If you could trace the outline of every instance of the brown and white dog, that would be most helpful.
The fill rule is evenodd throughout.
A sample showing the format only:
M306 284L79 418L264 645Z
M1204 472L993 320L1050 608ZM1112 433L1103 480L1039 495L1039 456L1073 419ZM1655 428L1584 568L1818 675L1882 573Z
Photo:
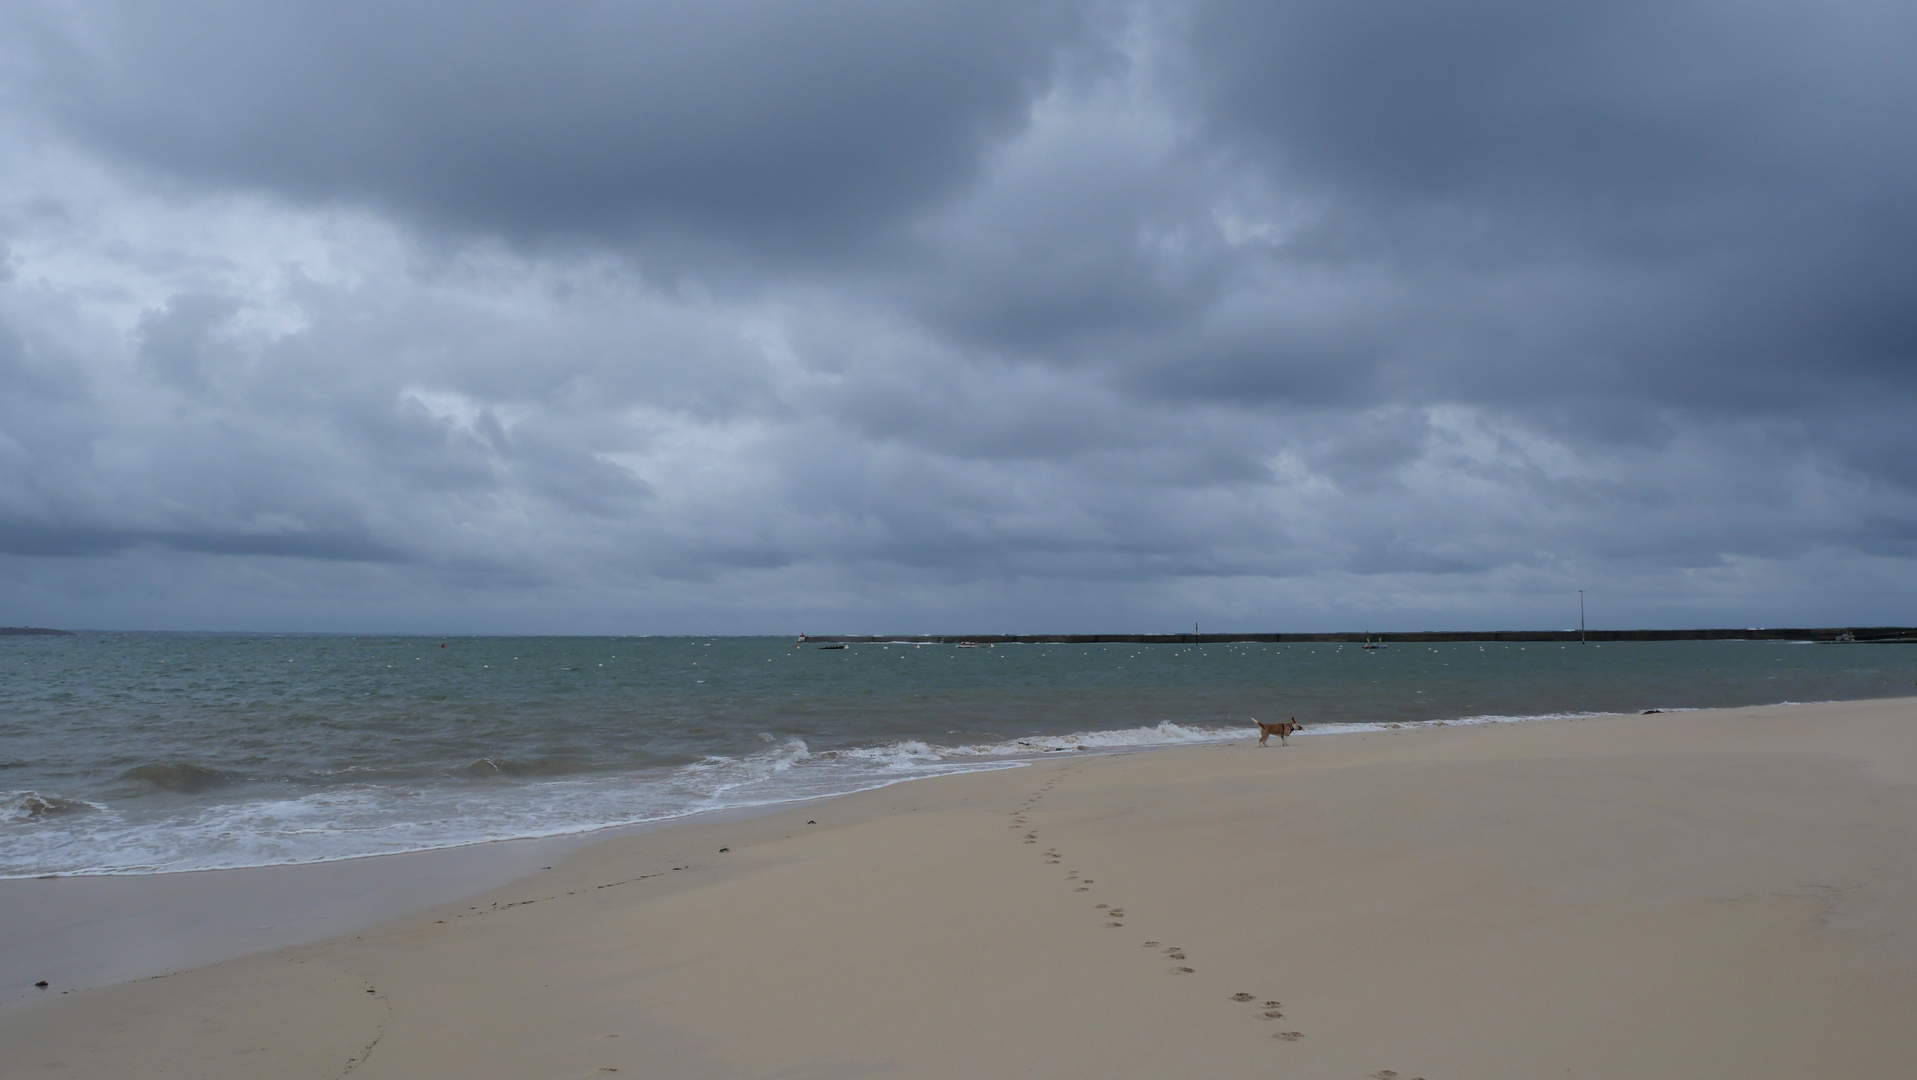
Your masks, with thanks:
M1289 734L1302 730L1303 725L1296 722L1294 716L1286 722L1271 724L1260 722L1254 716L1253 721L1259 727L1261 735L1259 742L1260 747L1266 745L1270 736L1277 735L1281 741L1281 745L1288 745L1287 739Z

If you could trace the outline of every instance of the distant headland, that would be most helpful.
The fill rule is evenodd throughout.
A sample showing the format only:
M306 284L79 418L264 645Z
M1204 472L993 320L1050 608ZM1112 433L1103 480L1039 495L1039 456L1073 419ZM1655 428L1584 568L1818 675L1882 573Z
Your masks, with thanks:
M0 627L0 636L36 635L49 636L73 636L73 632L65 630L35 627Z
M1847 628L1775 628L1651 630L1463 631L1284 633L980 635L800 635L805 642L864 643L899 642L921 644L1091 644L1102 643L1199 644L1246 642L1275 643L1404 643L1481 641L1504 642L1593 642L1721 640L1780 640L1831 643L1917 643L1917 627L1851 627Z

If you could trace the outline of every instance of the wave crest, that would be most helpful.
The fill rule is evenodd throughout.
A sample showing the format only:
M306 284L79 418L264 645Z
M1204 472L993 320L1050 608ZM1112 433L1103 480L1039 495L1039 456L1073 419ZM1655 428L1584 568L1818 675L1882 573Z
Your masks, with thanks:
M187 763L150 763L125 770L117 779L138 783L157 790L183 794L195 794L230 784L240 779L237 774Z
M92 804L81 800L52 795L43 795L35 790L0 792L0 821L12 823L31 823L69 814L90 812L98 808Z
M570 758L541 758L525 761L499 756L486 756L450 770L453 775L474 779L540 777L561 777L589 771L586 763Z

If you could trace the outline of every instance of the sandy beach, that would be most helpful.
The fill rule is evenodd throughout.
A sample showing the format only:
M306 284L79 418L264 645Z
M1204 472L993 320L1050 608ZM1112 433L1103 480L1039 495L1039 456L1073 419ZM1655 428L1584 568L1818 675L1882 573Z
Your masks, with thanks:
M1021 768L918 781L740 821L692 823L591 844L508 886L330 939L31 1002L0 1013L0 1074L10 1077L710 1077L1255 1076L1316 1078L1879 1077L1907 1074L1917 1047L1917 698L1322 736L1113 755L1055 754ZM97 919L130 918L161 893L130 886Z

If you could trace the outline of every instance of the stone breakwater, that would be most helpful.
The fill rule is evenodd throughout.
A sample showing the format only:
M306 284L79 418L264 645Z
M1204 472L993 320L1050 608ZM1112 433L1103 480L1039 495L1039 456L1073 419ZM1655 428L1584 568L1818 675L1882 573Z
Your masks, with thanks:
M1799 628L1477 631L1274 633L886 635L801 635L803 641L823 643L1006 644L1098 644L1102 643L1193 644L1248 642L1271 643L1396 643L1479 641L1498 642L1648 642L1702 640L1778 640L1832 643L1917 643L1917 627L1843 627L1839 628Z

